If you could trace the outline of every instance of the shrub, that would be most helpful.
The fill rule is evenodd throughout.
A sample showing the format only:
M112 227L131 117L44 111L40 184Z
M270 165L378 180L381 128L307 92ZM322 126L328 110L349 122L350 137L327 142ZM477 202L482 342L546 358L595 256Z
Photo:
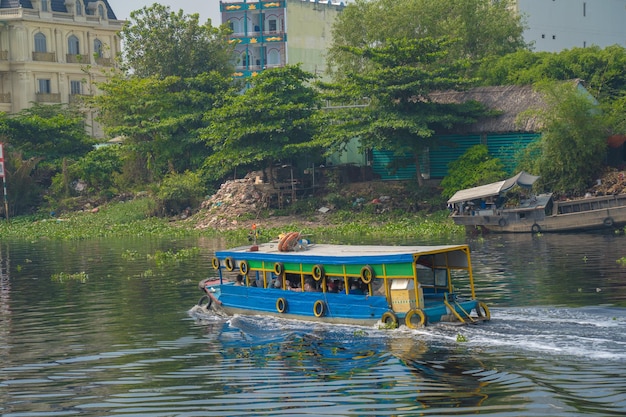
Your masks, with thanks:
M166 176L156 192L159 212L164 215L171 215L180 213L188 208L192 208L197 207L202 200L205 190L202 180L199 174L187 171L181 174L171 173Z
M442 195L448 198L458 191L464 189L499 181L507 176L502 163L499 159L491 156L486 145L475 145L467 150L462 156L449 164L448 174L442 181L440 185L443 188Z

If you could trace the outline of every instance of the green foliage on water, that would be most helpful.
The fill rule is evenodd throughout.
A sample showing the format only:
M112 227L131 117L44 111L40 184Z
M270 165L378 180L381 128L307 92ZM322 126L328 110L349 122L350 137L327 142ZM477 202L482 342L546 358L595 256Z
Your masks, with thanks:
M199 255L200 251L199 247L194 247L190 248L184 248L178 251L174 251L170 250L166 251L157 251L152 255L148 255L148 259L155 261L156 265L160 267L170 264L175 264L185 260L193 258Z
M59 217L37 215L17 217L7 222L0 222L0 235L4 238L12 238L32 240L47 239L68 240L124 236L142 237L147 236L158 236L181 237L200 233L191 227L183 227L165 218L158 218L152 216L155 205L154 201L148 198L139 198L130 201L108 204L99 208L97 212L85 211L69 213Z
M444 210L433 213L387 213L383 215L364 212L355 212L348 210L342 210L332 215L323 225L317 226L303 225L296 222L277 227L263 228L263 221L258 223L259 243L270 241L277 238L282 233L289 231L298 231L302 233L303 237L312 241L331 243L338 241L345 242L346 238L356 241L364 240L370 242L374 240L382 243L402 241L430 241L434 240L457 241L465 241L465 227L455 225L448 217L448 211ZM243 244L250 241L249 230L241 229L228 233L227 240L230 245Z
M197 230L193 221L173 221L169 218L162 218L153 216L157 203L146 197L123 202L110 203L100 207L96 212L82 211L65 214L59 217L41 214L14 218L7 222L0 222L0 236L6 239L11 238L35 241L42 239L69 240L115 237L173 237L225 235L228 244L245 244L251 241L249 229L242 228L224 233L213 229ZM287 231L299 231L307 238L313 241L322 241L330 243L348 238L357 242L361 240L382 242L404 240L410 241L425 240L439 240L456 241L463 240L465 235L464 227L456 226L448 217L448 212L444 210L433 213L422 212L418 213L390 212L382 214L344 209L331 214L318 224L310 222L306 216L300 216L304 221L272 227L263 228L263 219L259 221L258 243L270 241ZM162 263L179 260L192 254L178 252L155 254L154 259ZM132 252L124 252L121 257L128 260L135 260L139 254Z
M77 273L69 273L63 272L52 275L51 280L57 282L75 281L86 282L88 279L88 275L85 271Z

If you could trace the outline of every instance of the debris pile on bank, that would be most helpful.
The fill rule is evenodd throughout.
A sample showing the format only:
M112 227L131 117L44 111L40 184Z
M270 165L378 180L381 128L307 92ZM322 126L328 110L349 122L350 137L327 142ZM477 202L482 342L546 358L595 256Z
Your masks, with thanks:
M253 220L263 206L263 193L255 185L255 181L256 175L249 174L246 178L226 181L215 194L201 204L201 209L203 210L202 219L197 223L197 228L208 228L227 229L241 226L240 222L243 220Z
M602 196L603 195L612 195L626 193L626 171L612 170L605 173L598 183L591 188L590 192L594 195Z

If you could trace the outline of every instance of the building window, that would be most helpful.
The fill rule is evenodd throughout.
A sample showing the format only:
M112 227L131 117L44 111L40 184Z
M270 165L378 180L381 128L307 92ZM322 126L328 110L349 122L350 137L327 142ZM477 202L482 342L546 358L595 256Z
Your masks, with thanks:
M76 0L75 5L75 12L77 16L81 16L83 14L82 7L82 0Z
M100 18L104 19L105 17L104 7L102 5L98 5L98 14Z
M69 37L68 42L68 53L72 55L78 55L80 54L79 45L79 41L77 37L73 35Z
M41 0L41 11L47 12L48 10L48 0Z
M70 94L74 95L78 95L81 94L81 82L79 81L70 81Z
M35 52L47 52L46 37L43 33L39 32L40 33L35 34L34 38L35 44Z
M41 94L50 94L51 92L51 84L50 79L38 79L38 85L39 89L38 93Z
M277 30L277 21L276 19L272 19L268 21L268 28L270 32L276 32Z
M583 2L583 16L586 16L586 2Z
M267 60L269 65L279 65L280 63L280 55L278 50L274 49L273 49L268 52Z
M103 55L103 46L102 42L98 39L95 39L94 42L94 54L96 58L101 58Z

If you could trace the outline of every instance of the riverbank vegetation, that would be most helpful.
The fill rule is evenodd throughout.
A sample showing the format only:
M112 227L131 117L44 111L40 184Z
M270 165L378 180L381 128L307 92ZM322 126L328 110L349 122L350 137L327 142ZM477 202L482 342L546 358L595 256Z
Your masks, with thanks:
M127 48L106 82L98 84L100 93L79 104L95 108L107 137L117 139L94 150L95 140L85 136L79 107L37 106L19 114L0 116L0 139L3 143L9 209L0 228L3 237L87 238L119 235L215 233L214 229L196 230L192 221L203 213L201 206L228 179L241 178L251 171L261 171L264 182L273 183L273 166L291 166L298 170L323 165L331 155L342 155L351 140L359 136L363 149L394 151L393 170L413 163L417 168L414 182L419 189L427 187L419 169L421 155L440 146L436 133L445 129L462 128L490 112L477 103L435 103L427 98L431 92L507 83L544 85L551 104L536 115L544 121L543 137L519 155L519 167L542 176L544 185L557 193L580 193L597 179L606 158L605 136L626 132L626 74L626 49L620 47L575 49L558 53L532 53L522 41L523 21L504 2L455 0L443 3L436 0L375 1L350 3L335 23L329 73L334 77L324 84L298 66L268 69L249 80L245 88L230 76L234 71L228 28L200 24L198 16L175 13L158 4L135 11L120 35ZM374 212L350 207L360 199L350 199L322 219L315 211L322 205L338 205L345 183L326 184L326 191L286 208L263 207L239 225L243 235L251 221L263 221L273 233L289 226L307 233L330 234L360 233L410 237L460 233L445 216L445 196L460 189L503 178L504 169L487 154L459 162L460 170L451 169L443 190L435 189L427 210ZM590 106L589 98L574 92L565 81L578 78L589 80L589 91L598 99L598 105ZM415 16L414 24L406 25L406 12ZM313 217L318 223L297 221ZM173 222L183 214L187 220Z
M383 215L370 211L339 210L317 221L302 221L317 214L312 211L295 215L287 211L273 217L262 213L260 217L244 222L228 231L208 228L200 229L196 227L200 213L185 219L156 217L151 215L157 203L149 197L139 197L132 200L108 203L95 210L72 211L57 217L46 215L19 216L9 221L0 221L0 235L5 239L16 239L34 241L42 239L61 240L70 240L117 237L133 237L152 236L158 238L176 238L193 236L226 237L230 244L242 244L250 241L251 224L256 225L259 241L270 241L285 231L296 230L309 237L322 238L327 241L348 236L375 237L382 239L404 240L455 239L464 237L464 229L453 224L447 217L447 211L411 213L393 212Z

